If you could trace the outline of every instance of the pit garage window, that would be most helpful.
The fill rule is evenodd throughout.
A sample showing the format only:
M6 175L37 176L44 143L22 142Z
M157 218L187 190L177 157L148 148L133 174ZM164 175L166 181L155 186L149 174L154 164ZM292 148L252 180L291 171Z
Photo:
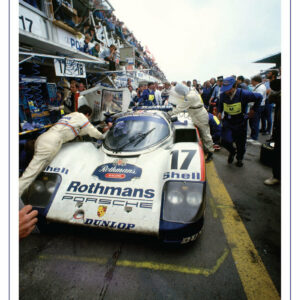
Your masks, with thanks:
M125 117L119 118L109 132L105 140L104 146L108 149L117 152L126 151L130 152L144 150L152 146L156 145L166 139L170 134L170 130L167 122L163 118L154 116L129 116Z

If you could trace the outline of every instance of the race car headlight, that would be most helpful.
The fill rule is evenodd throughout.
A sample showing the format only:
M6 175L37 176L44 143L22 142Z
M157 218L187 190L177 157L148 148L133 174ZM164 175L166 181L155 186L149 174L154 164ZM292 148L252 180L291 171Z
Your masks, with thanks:
M200 182L188 182L170 181L165 184L164 189L162 219L165 221L187 223L195 222L197 220L203 215L205 204L205 184Z
M183 195L180 191L176 190L172 191L170 191L167 195L167 201L174 205L176 205L180 204L184 201L184 197Z
M23 194L22 199L25 205L29 204L35 207L45 208L54 197L59 186L61 182L61 177L59 174L42 172L37 178L29 187Z

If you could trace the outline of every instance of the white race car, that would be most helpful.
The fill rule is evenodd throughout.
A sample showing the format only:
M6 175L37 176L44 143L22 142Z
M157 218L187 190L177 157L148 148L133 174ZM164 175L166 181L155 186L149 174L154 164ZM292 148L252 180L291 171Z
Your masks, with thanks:
M102 145L98 146L91 142L71 142L64 145L61 150L50 164L31 185L23 198L24 204L31 204L49 222L59 222L119 231L131 232L154 236L167 243L175 243L184 244L196 239L202 228L204 220L206 183L205 178L205 163L203 150L198 130L187 118L172 121L164 111L154 110L139 110L121 114L116 118Z

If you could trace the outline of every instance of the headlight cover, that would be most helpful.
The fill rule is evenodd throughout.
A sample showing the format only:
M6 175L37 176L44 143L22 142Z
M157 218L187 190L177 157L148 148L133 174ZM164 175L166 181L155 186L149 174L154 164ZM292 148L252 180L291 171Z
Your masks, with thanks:
M22 199L25 205L29 204L34 207L41 208L46 208L54 197L59 186L61 182L61 177L59 174L53 173L42 172L37 178L29 187L25 192L22 197Z
M184 223L192 223L198 220L203 214L204 209L205 205L205 183L195 182L169 181L164 185L163 197L163 201L162 218L164 221Z

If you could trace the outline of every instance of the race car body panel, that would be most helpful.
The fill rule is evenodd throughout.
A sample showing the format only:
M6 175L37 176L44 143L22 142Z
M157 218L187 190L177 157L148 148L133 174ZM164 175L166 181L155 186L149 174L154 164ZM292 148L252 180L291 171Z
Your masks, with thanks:
M133 232L161 237L165 240L172 241L187 241L190 231L194 237L199 232L203 223L205 184L205 170L203 152L195 127L189 122L176 122L172 123L161 113L140 113L130 113L115 120L115 124L106 137L104 142L100 147L90 142L74 142L65 144L51 163L32 185L28 203L36 201L47 198L46 204L40 205L42 212L48 221L66 223L112 230ZM48 194L44 192L40 194L43 184Z

